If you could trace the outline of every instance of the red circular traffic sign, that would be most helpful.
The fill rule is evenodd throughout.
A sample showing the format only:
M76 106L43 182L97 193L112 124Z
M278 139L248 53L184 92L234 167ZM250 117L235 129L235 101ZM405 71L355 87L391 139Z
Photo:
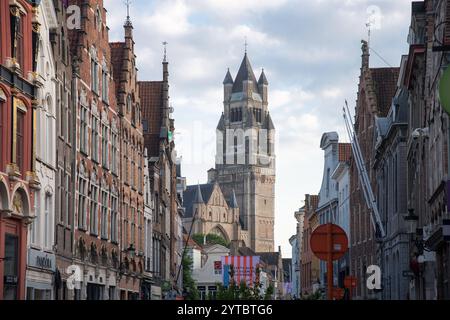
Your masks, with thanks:
M311 249L316 256L321 260L327 261L328 259L334 260L338 260L344 256L348 249L348 238L345 232L342 228L337 225L331 224L326 224L320 226L314 230L311 236L310 241L310 245Z

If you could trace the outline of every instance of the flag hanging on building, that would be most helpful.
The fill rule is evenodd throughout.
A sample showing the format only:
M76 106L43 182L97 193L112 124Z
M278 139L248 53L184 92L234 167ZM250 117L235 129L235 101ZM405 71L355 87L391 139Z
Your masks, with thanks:
M256 271L259 266L260 262L260 256L226 256L222 257L223 277L223 284L226 288L233 280L237 285L244 281L248 286L252 286L256 281Z

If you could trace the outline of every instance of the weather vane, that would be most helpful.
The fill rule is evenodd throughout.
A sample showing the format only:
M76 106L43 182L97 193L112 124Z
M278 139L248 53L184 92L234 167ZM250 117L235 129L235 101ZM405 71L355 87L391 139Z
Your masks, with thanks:
M371 23L370 19L366 24L366 26L368 30L368 44L370 47L371 33L372 21Z
M245 54L247 54L248 44L247 40L247 36L245 36L245 41L244 45L245 49Z
M168 61L167 60L167 46L168 42L166 41L162 42L162 43L164 47L164 62Z
M130 0L126 0L124 1L126 6L127 6L127 21L131 20L130 19L130 6L132 1Z

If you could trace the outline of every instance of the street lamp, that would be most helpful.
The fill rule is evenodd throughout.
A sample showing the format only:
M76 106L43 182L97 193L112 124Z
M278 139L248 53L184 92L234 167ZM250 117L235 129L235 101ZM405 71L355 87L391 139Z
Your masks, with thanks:
M408 210L408 214L403 216L404 219L406 223L407 231L408 234L416 234L419 217L413 213L416 211L412 208L411 208L409 209Z

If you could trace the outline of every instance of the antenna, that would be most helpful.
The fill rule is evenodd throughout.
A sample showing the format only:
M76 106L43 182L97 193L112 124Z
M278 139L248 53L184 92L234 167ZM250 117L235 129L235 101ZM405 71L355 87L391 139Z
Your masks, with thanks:
M162 43L164 47L164 58L163 62L167 62L167 48L168 42L165 41L163 42Z

